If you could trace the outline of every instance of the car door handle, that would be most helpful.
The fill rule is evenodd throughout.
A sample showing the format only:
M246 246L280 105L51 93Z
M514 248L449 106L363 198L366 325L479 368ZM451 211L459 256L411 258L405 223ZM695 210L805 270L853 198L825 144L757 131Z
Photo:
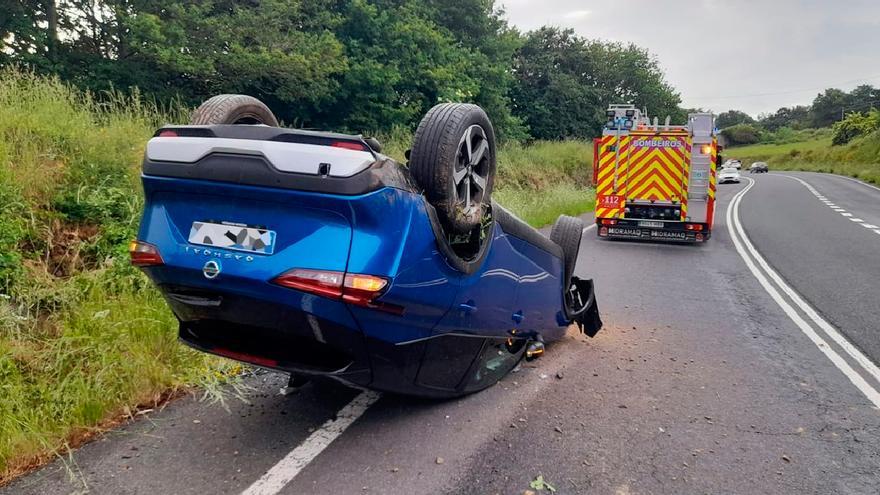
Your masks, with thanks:
M474 313L477 311L477 307L474 301L470 300L465 303L461 303L459 306L459 309L464 312L469 314Z

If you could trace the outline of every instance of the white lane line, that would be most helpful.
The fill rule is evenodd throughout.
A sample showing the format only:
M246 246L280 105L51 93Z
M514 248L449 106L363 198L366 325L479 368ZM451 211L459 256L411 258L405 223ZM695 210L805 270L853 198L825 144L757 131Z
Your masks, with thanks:
M584 228L582 232L585 233L593 228L597 227L596 226L596 224L594 223Z
M819 349L876 407L880 409L880 393L873 387L838 354L795 310L769 281L767 275L789 296L794 303L857 363L868 374L880 383L880 369L866 356L857 349L811 307L770 267L751 242L744 230L739 219L739 206L742 198L756 182L749 178L750 184L736 195L728 206L726 214L728 229L736 249L752 273L762 286L787 315L798 327ZM756 265L760 265L763 272Z
M864 226L870 229L878 229L877 225L863 223L865 220L858 218L850 218L848 217L853 217L853 214L829 201L810 184L800 178L783 174L774 174L779 176L798 181L824 203L835 211L855 222ZM849 180L868 187L879 190L880 189L874 186L852 178L848 177L831 174L825 174Z
M880 229L877 229L873 231L876 232L874 233L880 234Z
M363 391L338 412L336 419L329 420L313 433L302 443L293 450L241 494L243 495L276 495L291 481L315 458L338 437L372 405L380 398L380 394L369 391Z

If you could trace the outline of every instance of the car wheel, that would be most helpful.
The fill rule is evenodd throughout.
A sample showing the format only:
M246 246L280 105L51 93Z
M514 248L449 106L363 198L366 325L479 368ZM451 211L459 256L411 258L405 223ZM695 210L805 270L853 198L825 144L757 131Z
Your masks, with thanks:
M565 215L561 215L554 224L551 230L550 239L562 248L564 265L564 292L569 289L577 260L584 228L583 223L580 219Z
M277 119L268 107L258 99L246 95L225 94L212 97L200 105L192 114L190 123L194 125L239 124L257 125L262 124L274 127L279 125Z
M414 178L436 210L444 228L458 234L468 233L480 225L485 211L490 202L496 167L495 138L493 127L488 117L480 107L472 104L447 103L434 106L421 121L416 131L408 165Z

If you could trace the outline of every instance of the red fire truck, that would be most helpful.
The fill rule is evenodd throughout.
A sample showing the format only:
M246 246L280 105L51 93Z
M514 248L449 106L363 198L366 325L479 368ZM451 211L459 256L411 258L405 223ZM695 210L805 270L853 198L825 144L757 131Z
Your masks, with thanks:
M653 123L633 105L612 105L607 112L608 120L602 135L594 144L594 177L597 193L595 215L599 237L689 242L702 242L710 238L714 217L716 180L716 165L718 148L713 115L709 113L690 113L686 125L670 125L668 116L663 126L655 118Z

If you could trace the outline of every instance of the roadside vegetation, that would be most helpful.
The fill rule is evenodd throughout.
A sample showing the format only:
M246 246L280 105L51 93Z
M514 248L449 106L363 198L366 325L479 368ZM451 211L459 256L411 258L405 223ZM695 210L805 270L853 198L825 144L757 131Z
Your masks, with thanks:
M162 108L134 93L106 93L95 97L54 79L8 70L0 72L0 481L84 441L99 430L192 387L211 393L242 369L232 362L192 351L176 341L176 322L162 299L141 273L128 265L127 244L136 234L143 199L138 176L144 145L159 124L187 121L189 110L177 104ZM499 149L496 199L534 225L550 223L560 212L578 214L592 209L593 193L589 185L591 145L576 141L539 141L526 146L510 140ZM407 129L396 129L382 137L388 153L402 160L412 136Z
M845 145L833 146L831 137L814 140L782 144L762 144L729 148L723 152L725 158L736 158L742 160L745 168L755 161L763 161L768 163L771 170L798 170L831 173L849 176L880 185L880 131L874 131L867 135L856 138Z
M209 392L240 368L233 363L188 350L176 341L176 326L160 295L127 262L126 242L135 236L142 200L137 175L144 144L159 122L179 120L184 113L151 105L138 95L106 94L99 100L61 83L20 72L0 72L0 481L86 439L101 427L154 405L194 384Z
M726 158L737 158L743 160L746 166L753 161L761 161L768 162L772 170L801 170L841 174L880 184L880 111L873 109L864 112L852 112L843 119L833 123L830 128L793 130L785 127L779 129L772 133L765 133L761 144L756 144L729 148L725 153ZM743 125L737 125L724 130L729 131Z
M732 110L720 114L716 122L729 148L723 152L723 157L741 159L747 168L754 161L768 162L771 170L801 170L833 173L851 176L873 183L880 183L880 96L880 89L869 85L861 85L848 92L832 87L817 95L810 105L780 108L776 113L759 115L756 120L743 112Z

